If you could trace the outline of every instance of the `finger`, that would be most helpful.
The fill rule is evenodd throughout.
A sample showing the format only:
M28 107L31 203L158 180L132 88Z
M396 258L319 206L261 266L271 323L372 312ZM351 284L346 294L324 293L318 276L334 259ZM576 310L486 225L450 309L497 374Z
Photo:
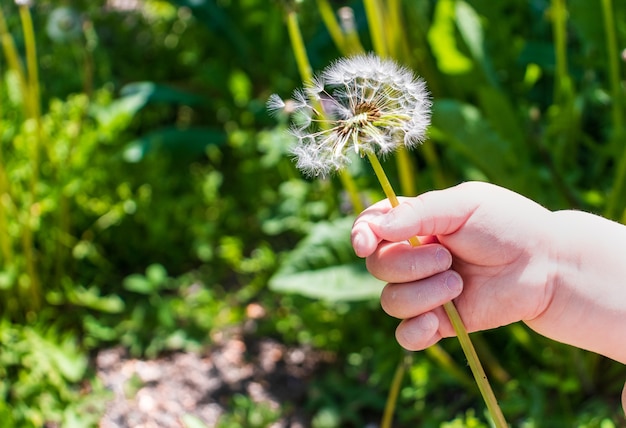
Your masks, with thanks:
M377 239L398 242L417 235L447 235L455 232L464 224L478 207L479 199L472 196L480 186L478 183L466 183L448 189L428 192L414 198L403 199L400 205L386 212L380 212L369 219L369 227Z
M438 342L443 337L438 333L439 325L439 318L434 312L428 312L413 318L403 320L396 329L396 339L402 347L410 351L417 351L422 350Z
M430 277L426 279L416 282L396 284L388 284L383 290L381 294L381 305L384 311L391 316L398 318L411 318L430 311L457 297L462 292L463 286L462 280L459 274L450 270Z
M351 232L351 242L356 254L360 257L366 257L373 253L381 240L372 230L370 226L371 222L376 221L375 219L383 215L392 208L388 200L382 200L364 210L356 219Z
M371 223L379 223L381 218L385 216L389 211L393 209L389 201L386 199L380 201L364 210L356 219L351 232L351 241L356 254L360 257L366 257L370 255L376 250L378 245L383 239L377 235L371 227ZM420 244L432 243L437 242L436 236L419 236ZM399 197L398 199L401 203L412 199L406 197Z
M426 278L449 269L452 263L452 256L446 248L439 244L428 244L413 248L407 241L400 243L382 243L374 253L368 257L366 261L367 267L372 275L386 282L401 283L415 281Z

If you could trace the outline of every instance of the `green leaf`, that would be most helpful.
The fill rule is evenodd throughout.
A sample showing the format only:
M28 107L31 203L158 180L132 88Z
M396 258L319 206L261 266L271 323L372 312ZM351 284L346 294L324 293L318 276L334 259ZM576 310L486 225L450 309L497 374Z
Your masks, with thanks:
M438 100L433 107L433 136L439 139L444 139L451 149L470 160L472 165L477 168L491 181L502 183L518 165L516 157L510 147L510 142L502 139L491 127L476 107L453 100Z
M186 414L181 417L184 428L208 428L208 427L202 420L195 416L190 414Z
M272 278L269 283L270 289L278 292L299 294L307 297L332 301L349 301L368 300L378 297L384 285L382 281L375 278L367 272L364 263L355 263L346 265L333 266L326 268L291 274L278 275Z
M350 243L350 233L354 218L341 218L330 222L322 222L315 225L307 235L286 258L280 269L269 281L269 285L272 290L280 292L301 294L313 298L337 301L350 301L370 299L379 296L383 283L370 275L366 270L364 261L355 256Z
M155 284L160 284L166 281L168 277L167 271L163 265L159 264L150 264L146 269L146 276L149 280L151 282Z
M71 289L68 289L68 299L72 304L97 310L101 312L110 313L119 313L123 311L125 306L123 301L118 295L102 296L100 294L100 290L96 287L91 287L87 289L81 286L76 286Z
M483 31L478 14L466 1L457 1L455 9L456 22L458 30L475 61L480 65L485 75L493 85L496 85L497 80L488 58L485 54L483 46L484 40Z
M455 11L455 1L451 0L440 0L436 5L434 15L433 23L428 32L428 39L440 70L444 73L453 75L464 74L470 71L473 67L472 60L461 52L457 47L455 27L456 12Z
M142 101L144 105L151 102L159 102L175 104L198 105L206 102L206 98L195 94L168 86L154 83L155 82L135 82L126 85L120 90L120 95L125 98L133 97Z
M196 156L204 153L207 146L212 145L221 145L225 143L227 139L226 134L220 130L205 128L187 128L167 127L152 132L129 143L123 151L123 158L128 162L134 163L143 160L147 154L159 149L165 149L170 155L179 156Z
M126 290L141 294L148 295L152 294L157 289L156 284L152 283L149 279L139 274L133 274L126 277L123 281L123 285Z

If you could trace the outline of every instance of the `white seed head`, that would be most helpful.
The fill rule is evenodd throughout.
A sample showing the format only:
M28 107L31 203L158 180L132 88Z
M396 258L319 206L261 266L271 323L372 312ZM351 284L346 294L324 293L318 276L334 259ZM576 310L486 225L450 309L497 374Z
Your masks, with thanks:
M350 162L348 152L353 151L362 156L368 154L383 155L391 152L402 146L411 148L423 142L430 119L431 100L424 81L417 77L408 69L388 60L369 54L339 59L328 67L303 90L296 90L293 95L295 107L291 132L299 141L292 151L297 161L297 167L310 176L326 175L343 167ZM267 104L270 111L277 102L270 97Z
M266 103L266 107L269 113L273 116L278 114L284 111L286 107L286 105L282 98L276 94L272 94L268 99Z

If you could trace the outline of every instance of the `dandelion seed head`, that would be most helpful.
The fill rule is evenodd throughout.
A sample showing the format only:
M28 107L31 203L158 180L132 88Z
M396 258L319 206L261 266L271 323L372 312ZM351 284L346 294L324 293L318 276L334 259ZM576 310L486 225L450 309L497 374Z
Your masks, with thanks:
M266 107L269 113L273 116L278 114L284 111L286 107L286 103L281 97L276 94L272 94L268 99L266 103Z
M293 95L295 110L290 131L298 140L292 151L298 168L308 176L325 176L346 166L350 161L349 154L354 152L361 156L370 155L383 156L403 146L409 148L415 147L423 142L430 119L431 100L424 81L414 75L412 71L392 61L370 54L339 59L326 68L302 90L296 90ZM268 108L274 103L268 100Z

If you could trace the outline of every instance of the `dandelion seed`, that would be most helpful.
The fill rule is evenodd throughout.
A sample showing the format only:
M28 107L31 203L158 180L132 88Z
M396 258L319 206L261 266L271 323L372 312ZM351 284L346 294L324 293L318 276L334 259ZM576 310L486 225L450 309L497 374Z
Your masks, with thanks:
M285 109L286 105L283 99L276 94L272 94L266 103L266 107L268 111L271 115L275 115L281 112Z
M415 77L411 71L390 60L385 60L371 54L340 59L329 66L303 90L296 90L293 95L295 110L290 131L299 141L292 151L297 161L297 167L310 176L326 175L345 167L350 161L349 152L355 152L361 156L372 154L379 156L387 154L403 146L411 148L421 143L430 122L430 97L423 80ZM277 104L278 96L274 95L267 101L270 112Z

